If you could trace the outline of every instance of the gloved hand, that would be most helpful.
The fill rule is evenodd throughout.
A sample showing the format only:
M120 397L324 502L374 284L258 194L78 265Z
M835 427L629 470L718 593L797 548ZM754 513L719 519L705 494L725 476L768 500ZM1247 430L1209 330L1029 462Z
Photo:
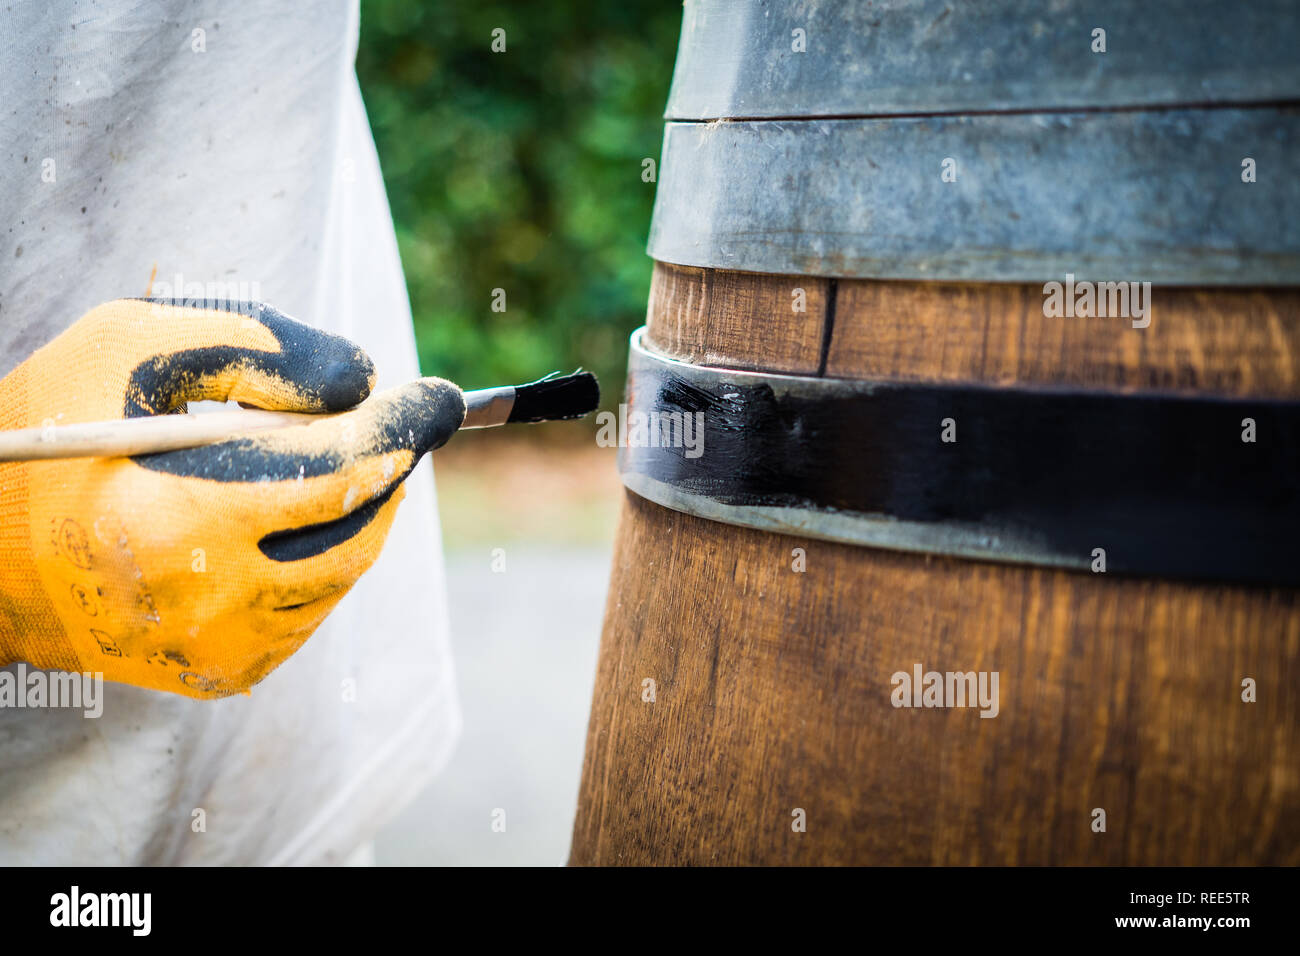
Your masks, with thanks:
M424 379L372 397L348 413L204 447L128 458L89 458L0 464L0 664L21 660L42 668L103 673L106 679L205 699L246 691L300 647L378 554L403 493L402 481L426 451L439 447L459 428L466 411L461 391L449 381ZM258 303L233 311L151 300L119 300L97 307L0 381L0 427L11 429L168 413L195 399L233 400L268 409L339 412L360 404L374 384L373 364L360 349L343 338L312 329Z

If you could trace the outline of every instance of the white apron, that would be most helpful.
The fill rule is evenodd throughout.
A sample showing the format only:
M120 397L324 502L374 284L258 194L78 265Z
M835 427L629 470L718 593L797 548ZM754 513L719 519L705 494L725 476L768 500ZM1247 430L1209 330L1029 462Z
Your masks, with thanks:
M375 359L381 389L418 375L410 313L391 218L354 70L358 25L356 0L214 5L190 0L11 1L0 9L0 375L101 301L145 294L156 266L155 283L240 283L294 318L354 339ZM446 761L459 730L431 465L427 459L415 472L382 556L300 651L244 697L207 702L106 683L103 716L95 721L76 710L0 710L0 864L285 864L341 861L404 805Z

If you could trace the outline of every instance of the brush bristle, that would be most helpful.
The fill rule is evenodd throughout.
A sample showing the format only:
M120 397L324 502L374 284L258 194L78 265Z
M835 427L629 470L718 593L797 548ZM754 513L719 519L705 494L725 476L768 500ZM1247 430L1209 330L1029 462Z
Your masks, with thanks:
M552 375L533 383L517 386L514 404L507 422L537 422L580 418L594 411L599 404L600 394L597 379L592 373L579 370L573 374L562 376Z

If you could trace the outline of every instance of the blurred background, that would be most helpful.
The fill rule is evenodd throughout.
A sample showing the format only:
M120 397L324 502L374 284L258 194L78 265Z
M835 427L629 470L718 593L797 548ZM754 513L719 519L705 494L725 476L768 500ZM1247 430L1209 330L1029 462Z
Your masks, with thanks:
M413 312L423 374L446 376L467 388L530 381L552 370L591 369L602 381L605 409L620 402L629 334L644 321L652 264L644 252L656 183L643 181L643 160L660 160L663 118L681 21L681 5L641 1L415 5L407 0L363 0L357 69L392 208ZM452 442L435 460L447 568L452 634L465 725L460 745L448 768L375 842L379 864L561 865L568 855L620 491L612 450L596 447L594 422L587 421L480 433ZM506 809L506 832L490 828L494 809ZM505 30L505 52L492 52L493 30ZM505 311L492 310L496 289L505 291Z

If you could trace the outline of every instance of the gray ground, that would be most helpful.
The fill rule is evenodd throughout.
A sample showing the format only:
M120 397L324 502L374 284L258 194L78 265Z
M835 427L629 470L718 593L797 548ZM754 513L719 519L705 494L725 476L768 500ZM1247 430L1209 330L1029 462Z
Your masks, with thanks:
M460 746L446 769L375 841L375 862L380 865L562 865L567 857L576 802L610 562L608 549L555 550L515 546L507 548L505 573L493 573L489 550L454 552L446 556L453 642L464 722ZM505 832L492 832L494 809L505 809Z

